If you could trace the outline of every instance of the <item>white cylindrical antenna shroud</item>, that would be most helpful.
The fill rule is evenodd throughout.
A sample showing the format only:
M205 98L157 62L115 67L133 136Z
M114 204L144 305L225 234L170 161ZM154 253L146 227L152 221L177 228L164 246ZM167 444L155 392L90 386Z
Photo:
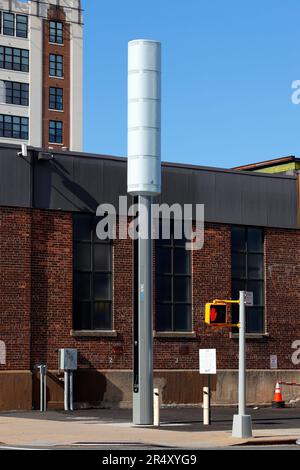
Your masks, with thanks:
M144 40L129 41L128 48L128 194L137 195L153 196L161 193L161 45L158 41Z

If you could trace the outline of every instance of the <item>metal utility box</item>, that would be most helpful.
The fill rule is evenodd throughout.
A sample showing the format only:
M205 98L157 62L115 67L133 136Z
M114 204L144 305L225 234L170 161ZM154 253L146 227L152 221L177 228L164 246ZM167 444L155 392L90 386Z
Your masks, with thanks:
M59 356L59 369L62 370L67 370L71 371L77 369L77 349L72 349L68 348L70 349L60 349L58 350Z

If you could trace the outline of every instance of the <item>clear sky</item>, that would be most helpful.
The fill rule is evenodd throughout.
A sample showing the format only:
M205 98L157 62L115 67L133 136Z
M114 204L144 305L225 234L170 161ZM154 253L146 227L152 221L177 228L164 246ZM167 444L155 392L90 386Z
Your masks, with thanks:
M203 165L226 167L288 155L300 155L300 105L291 104L292 82L300 78L300 0L95 0L83 0L85 30L84 65L84 150L88 152L125 156L127 143L127 42L132 39L147 38L161 41L163 49L163 85L162 160Z

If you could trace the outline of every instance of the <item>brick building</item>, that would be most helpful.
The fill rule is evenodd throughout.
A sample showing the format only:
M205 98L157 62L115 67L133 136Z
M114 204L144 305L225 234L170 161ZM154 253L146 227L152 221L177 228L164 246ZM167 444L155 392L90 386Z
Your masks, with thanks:
M73 347L78 349L79 367L75 377L75 400L79 406L130 406L132 394L133 338L135 311L134 243L130 238L100 241L95 234L97 206L108 202L118 208L118 197L126 195L126 159L57 151L50 156L30 146L26 157L17 156L20 147L2 143L0 150L0 335L2 353L0 363L0 410L38 408L38 379L35 366L42 362L48 364L48 406L60 409L63 405L63 381L58 369L58 348ZM216 298L236 298L239 288L254 291L254 306L247 309L247 333L248 401L252 403L271 402L276 378L300 381L297 362L292 360L296 341L300 340L300 278L299 183L297 174L280 175L163 163L162 185L163 193L157 202L205 204L205 242L202 250L188 253L181 242L173 239L154 242L154 359L155 379L163 388L163 403L201 403L203 378L198 373L198 348L216 347L218 371L213 399L217 403L234 404L237 400L238 336L235 330L214 330L204 325L204 304ZM270 356L277 356L278 370L271 369ZM288 389L285 398L295 398Z
M0 5L0 143L26 144L38 147L68 149L75 151L82 151L83 51L83 18L80 0L33 0L29 1L1 0Z

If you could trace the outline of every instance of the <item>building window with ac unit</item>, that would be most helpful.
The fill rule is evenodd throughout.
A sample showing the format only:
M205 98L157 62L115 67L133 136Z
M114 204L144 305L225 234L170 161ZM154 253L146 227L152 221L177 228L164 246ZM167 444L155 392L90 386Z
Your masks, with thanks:
M49 41L50 43L63 44L63 24L62 22L54 21L50 21L50 26Z
M17 139L28 140L29 134L29 119L24 117L15 116L7 115L0 114L0 137L4 137L8 138Z
M28 106L29 104L29 84L27 83L23 83L7 81L4 81L5 89L5 103L8 104L12 104L24 106Z
M22 38L27 38L28 36L28 17L24 15L21 15L17 14L16 17L16 36Z
M75 330L112 330L112 244L110 239L104 240L99 240L96 234L96 225L100 219L91 214L75 214L73 218L74 277L73 292L74 309L73 324Z
M156 299L156 330L168 332L188 332L192 330L192 303L191 298L192 292L191 281L192 283L191 268L191 251L187 251L185 247L186 238L176 239L174 235L174 224L172 221L171 226L171 235L169 239L161 239L155 241Z
M15 34L15 15L12 13L3 12L3 34L9 36L14 36Z
M49 59L49 74L50 76L61 77L59 78L63 77L63 57L62 55L50 54Z
M239 299L239 291L253 291L254 303L253 307L246 307L246 329L247 333L264 333L264 233L263 229L253 227L233 226L231 232L232 268L232 299ZM239 313L238 306L232 306L232 321L234 324L238 323Z
M29 51L24 49L12 48L10 47L0 46L0 67L5 69L25 72L29 72Z
M49 92L49 109L54 110L62 111L63 109L63 89L61 88L54 87L50 87Z

